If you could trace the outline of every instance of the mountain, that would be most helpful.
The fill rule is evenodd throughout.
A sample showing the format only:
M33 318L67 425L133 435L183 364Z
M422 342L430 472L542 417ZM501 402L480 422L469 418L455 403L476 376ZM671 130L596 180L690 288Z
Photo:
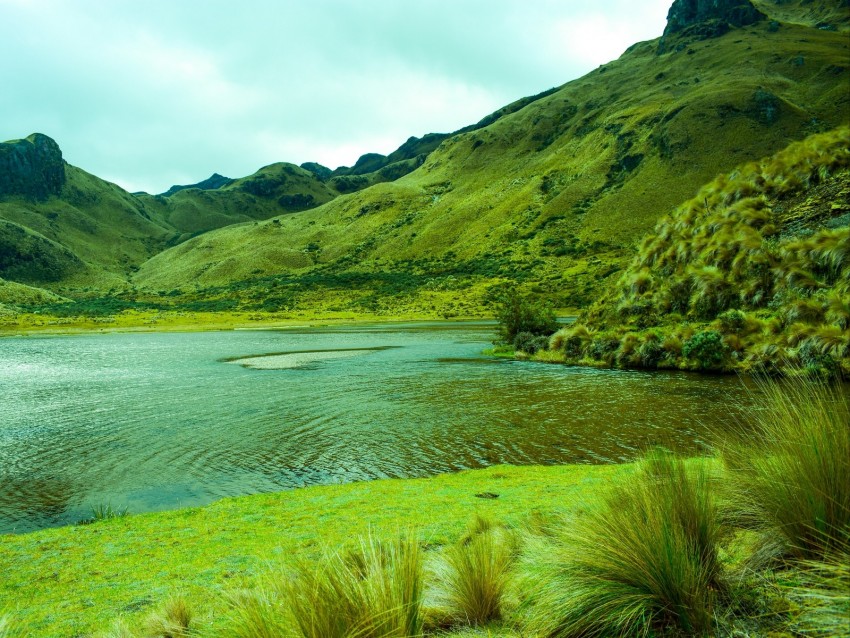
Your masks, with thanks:
M503 285L516 285L546 296L562 307L584 306L596 296L602 283L627 264L640 237L652 229L656 220L717 175L745 161L768 155L812 133L829 130L850 120L850 68L844 3L678 2L671 9L671 23L662 39L635 44L618 59L487 124L445 138L416 170L391 183L375 185L297 215L222 229L192 239L145 262L133 280L143 291L181 290L190 298L224 298L245 307L270 298L280 299L280 308L365 309L382 312L477 312Z
M189 185L174 185L161 195L165 197L168 197L180 191L189 189L210 190L217 190L232 183L235 180L223 176L217 173L215 173L208 178L197 183ZM133 193L136 195L142 195L148 193Z
M632 259L638 242L659 219L719 174L784 148L789 142L850 122L850 62L848 4L843 0L799 1L675 0L662 38L633 45L618 59L573 82L518 101L457 132L413 137L388 156L367 153L353 166L332 170L317 164L273 164L248 177L226 183L218 179L159 195L131 194L61 161L61 152L42 135L0 146L0 277L48 289L66 297L117 295L124 299L172 307L191 307L438 314L480 314L504 288L515 287L542 295L561 307L582 307L591 303Z

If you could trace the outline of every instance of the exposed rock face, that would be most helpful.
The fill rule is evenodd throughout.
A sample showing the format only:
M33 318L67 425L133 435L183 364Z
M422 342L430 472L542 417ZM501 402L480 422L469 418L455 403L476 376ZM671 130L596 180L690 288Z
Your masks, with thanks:
M682 31L693 25L711 22L715 22L721 31L727 30L729 26L735 27L749 25L767 17L753 6L749 0L675 0L668 13L667 24L664 32L665 36Z
M65 182L65 165L60 148L54 140L42 134L36 133L24 139L0 143L0 196L23 196L31 199L44 200L50 196L59 194Z

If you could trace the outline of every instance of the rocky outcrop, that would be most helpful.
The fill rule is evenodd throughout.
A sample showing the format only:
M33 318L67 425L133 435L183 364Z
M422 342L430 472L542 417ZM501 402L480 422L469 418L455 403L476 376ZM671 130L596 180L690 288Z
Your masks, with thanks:
M669 11L664 36L680 32L694 25L706 24L721 32L726 31L730 27L737 27L752 24L767 17L752 5L749 0L675 0Z
M54 140L42 134L36 133L24 139L0 143L0 197L13 196L21 196L35 200L43 200L54 195L59 195L65 182L65 165L60 148Z

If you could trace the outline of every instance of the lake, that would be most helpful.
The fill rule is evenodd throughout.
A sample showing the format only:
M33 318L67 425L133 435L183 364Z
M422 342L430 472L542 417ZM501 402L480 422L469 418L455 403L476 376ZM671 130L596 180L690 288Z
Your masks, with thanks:
M480 356L495 335L492 323L449 323L370 325L327 328L179 333L123 333L2 338L0 346L0 532L20 532L75 522L88 516L93 505L127 506L131 513L205 504L222 497L387 477L415 477L498 464L613 463L632 460L645 447L662 443L690 454L703 451L712 430L730 422L730 406L749 402L747 392L736 377L598 370L501 360Z

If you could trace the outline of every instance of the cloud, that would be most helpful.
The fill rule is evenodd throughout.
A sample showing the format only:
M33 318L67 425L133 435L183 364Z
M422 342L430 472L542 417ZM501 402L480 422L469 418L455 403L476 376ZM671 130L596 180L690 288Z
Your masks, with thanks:
M39 131L56 138L70 162L132 190L164 191L171 183L199 181L214 172L240 177L274 161L318 161L331 166L350 165L364 152L390 152L411 135L450 131L476 121L511 101L564 83L617 56L634 41L660 36L669 0L640 3L612 0L590 3L567 0L362 0L353 3L343 0L245 0L237 8L223 0L146 0L0 0L0 23L5 24L0 54L7 63L0 67L0 138L11 139Z

